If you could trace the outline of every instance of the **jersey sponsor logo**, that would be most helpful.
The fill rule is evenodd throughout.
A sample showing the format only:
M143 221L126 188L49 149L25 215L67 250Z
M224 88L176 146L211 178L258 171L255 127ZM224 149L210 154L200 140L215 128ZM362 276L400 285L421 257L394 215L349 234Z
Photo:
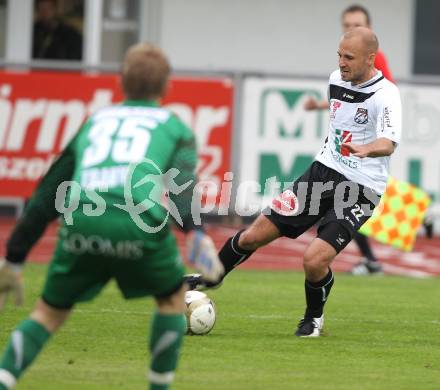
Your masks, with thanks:
M330 119L333 120L335 119L337 110L342 106L342 104L341 102L332 100L331 102L330 115Z
M345 146L343 146L343 143L351 142L352 140L352 133L349 131L336 129L335 132L336 133L335 140L335 147L337 152L343 156L350 156L350 152L348 148Z
M392 123L391 122L391 109L388 107L386 107L385 106L383 115L384 123L387 127L393 127Z
M290 190L286 190L277 197L272 202L271 208L277 213L284 216L291 216L295 215L298 211L299 207L298 199L294 192Z
M358 108L354 118L354 121L358 124L364 124L368 123L368 110L364 108Z
M364 102L368 99L375 94L375 92L367 93L356 91L351 90L335 84L330 84L330 99L336 99L344 102L353 103L360 103Z
M79 255L88 254L109 257L118 257L133 260L141 259L143 256L143 241L139 240L120 240L116 241L109 238L96 235L87 236L79 233L68 234L67 229L62 229L60 233L63 239L62 243L63 249L67 252Z
M347 158L338 153L335 153L332 149L331 151L332 155L336 162L341 163L345 165L350 168L354 169L358 169L358 162Z

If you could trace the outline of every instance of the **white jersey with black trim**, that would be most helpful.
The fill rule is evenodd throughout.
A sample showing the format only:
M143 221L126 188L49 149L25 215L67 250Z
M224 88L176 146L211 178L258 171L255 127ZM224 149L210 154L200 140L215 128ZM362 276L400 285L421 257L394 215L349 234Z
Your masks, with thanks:
M400 94L396 85L385 79L380 71L371 79L364 83L358 85L354 85L341 79L340 71L338 70L331 74L329 81L329 93L330 111L329 132L325 143L314 159L339 172L353 182L369 187L378 194L383 194L388 180L390 156L361 159L352 155L348 149L341 145L346 142L356 144L369 144L379 138L386 138L398 144L401 137L401 105Z

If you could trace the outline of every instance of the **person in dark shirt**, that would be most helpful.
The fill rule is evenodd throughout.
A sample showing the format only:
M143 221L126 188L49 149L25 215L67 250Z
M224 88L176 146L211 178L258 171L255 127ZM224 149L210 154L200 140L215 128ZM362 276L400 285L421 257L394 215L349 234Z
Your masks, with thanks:
M56 5L56 0L36 0L36 16L33 33L33 44L32 57L35 59L75 60L82 60L82 36L76 29L68 25L61 20L57 14Z

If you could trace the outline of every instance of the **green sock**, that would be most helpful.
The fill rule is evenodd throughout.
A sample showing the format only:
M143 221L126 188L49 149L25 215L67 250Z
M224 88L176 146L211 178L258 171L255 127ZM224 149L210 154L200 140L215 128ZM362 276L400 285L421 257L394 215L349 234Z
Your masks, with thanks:
M16 380L20 377L25 370L33 361L51 335L41 324L31 319L27 319L20 323L11 335L0 364L0 386L7 388L11 388Z
M173 314L167 315L156 312L153 318L150 342L151 361L149 378L151 390L163 390L168 389L173 379L178 360L181 345L183 340L183 336L186 330L186 321L183 314Z

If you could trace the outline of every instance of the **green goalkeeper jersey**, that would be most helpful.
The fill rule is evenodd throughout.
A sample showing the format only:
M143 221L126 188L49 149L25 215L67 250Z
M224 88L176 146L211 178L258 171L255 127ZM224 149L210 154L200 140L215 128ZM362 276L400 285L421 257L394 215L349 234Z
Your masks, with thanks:
M191 201L196 180L195 173L197 158L194 134L175 115L153 102L141 101L126 101L120 104L101 109L88 119L39 184L8 243L7 259L17 262L23 261L30 248L41 235L49 222L64 212L65 225L74 224L76 220L86 220L91 224L117 224L116 218L132 219L133 224L129 224L136 235L141 234L147 239L167 233L169 212L185 230L193 229L191 214ZM170 190L164 197L163 184ZM162 205L167 196L168 209ZM66 209L72 220L66 218Z

